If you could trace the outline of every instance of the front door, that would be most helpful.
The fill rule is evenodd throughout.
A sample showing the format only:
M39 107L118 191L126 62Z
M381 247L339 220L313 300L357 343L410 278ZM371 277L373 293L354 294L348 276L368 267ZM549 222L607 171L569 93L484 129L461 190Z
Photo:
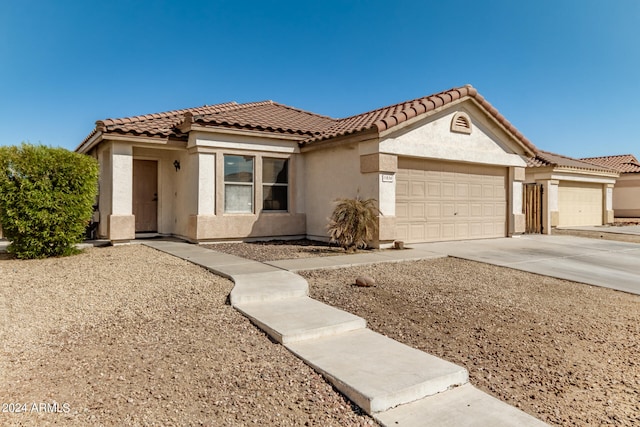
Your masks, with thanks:
M158 199L157 194L157 161L149 160L133 160L133 213L135 217L135 232L157 232L157 203Z

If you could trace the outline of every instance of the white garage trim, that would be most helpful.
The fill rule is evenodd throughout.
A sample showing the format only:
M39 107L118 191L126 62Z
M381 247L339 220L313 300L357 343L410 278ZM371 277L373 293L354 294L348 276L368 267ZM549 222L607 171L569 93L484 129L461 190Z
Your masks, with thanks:
M408 242L421 242L502 237L507 236L507 167L502 167L408 158L399 158L396 189L396 239Z

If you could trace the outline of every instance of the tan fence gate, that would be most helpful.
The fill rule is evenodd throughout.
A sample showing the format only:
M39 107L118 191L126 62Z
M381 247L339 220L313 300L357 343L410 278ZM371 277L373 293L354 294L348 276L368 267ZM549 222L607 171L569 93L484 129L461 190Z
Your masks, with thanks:
M525 208L525 214L526 228L525 232L528 234L538 234L542 233L542 198L543 190L541 184L525 184L523 187L523 197Z

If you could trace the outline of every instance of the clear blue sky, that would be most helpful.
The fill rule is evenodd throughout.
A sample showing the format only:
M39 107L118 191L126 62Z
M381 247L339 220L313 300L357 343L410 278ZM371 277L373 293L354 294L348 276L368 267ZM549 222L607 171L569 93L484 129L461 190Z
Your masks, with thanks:
M539 148L577 157L630 153L640 155L640 0L570 0L344 1L264 1L0 0L0 144L11 145L25 141L74 149L93 128L95 120L136 115L231 101L246 102L268 99L333 117L344 117L470 83Z

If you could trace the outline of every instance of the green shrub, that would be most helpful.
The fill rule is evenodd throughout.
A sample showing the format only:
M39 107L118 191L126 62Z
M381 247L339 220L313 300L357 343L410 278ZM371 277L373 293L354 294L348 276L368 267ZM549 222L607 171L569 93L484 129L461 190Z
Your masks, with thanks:
M76 252L75 244L81 242L87 225L91 217L97 191L98 167L96 160L90 157L63 149L23 143L21 146L0 147L0 219L5 237L11 242L8 251L23 259L70 255Z
M366 248L369 241L372 240L377 230L377 217L380 212L375 204L376 200L371 198L363 200L358 197L354 199L337 199L337 204L332 214L328 228L329 233L332 242L336 242L348 252L353 252L359 248Z

